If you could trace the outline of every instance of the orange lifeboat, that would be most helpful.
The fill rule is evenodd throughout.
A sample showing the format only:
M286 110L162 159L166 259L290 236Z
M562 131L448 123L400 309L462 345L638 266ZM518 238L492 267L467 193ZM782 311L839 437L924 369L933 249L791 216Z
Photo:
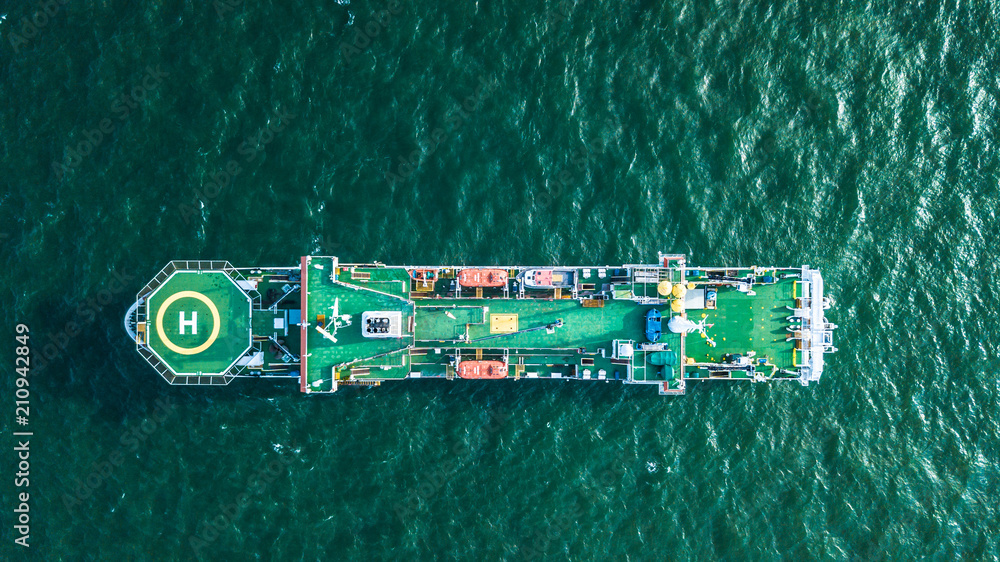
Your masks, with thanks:
M458 279L461 286L468 287L502 287L508 282L508 273L500 269L464 269L459 272Z
M467 379L501 379L506 377L508 372L508 366L503 361L489 360L470 360L460 362L457 370L460 378Z

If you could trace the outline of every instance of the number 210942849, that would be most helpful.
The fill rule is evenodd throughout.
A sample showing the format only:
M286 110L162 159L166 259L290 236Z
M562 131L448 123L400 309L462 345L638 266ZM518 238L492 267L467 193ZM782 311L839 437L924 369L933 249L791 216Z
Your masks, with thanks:
M29 414L29 393L28 389L29 383L28 378L30 367L30 349L29 344L30 334L30 329L24 324L18 324L15 329L17 333L16 337L17 345L15 349L16 358L15 361L15 370L17 374L16 384L17 388L15 395L17 399L16 404L17 410L16 415L27 418Z

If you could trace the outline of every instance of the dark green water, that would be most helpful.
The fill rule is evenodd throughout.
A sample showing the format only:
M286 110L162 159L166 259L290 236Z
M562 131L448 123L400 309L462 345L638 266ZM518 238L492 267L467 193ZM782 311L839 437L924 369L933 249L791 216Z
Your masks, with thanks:
M585 2L392 3L375 1L233 2L61 3L38 29L23 27L38 3L4 3L0 9L0 155L0 301L4 445L2 559L67 560L601 559L606 560L724 559L997 559L998 504L998 208L999 3L993 2ZM836 303L836 352L819 386L700 384L678 399L612 384L410 382L307 399L293 383L237 382L225 388L170 388L140 359L121 328L121 319L138 289L170 259L226 259L237 265L292 265L304 253L337 254L344 261L487 264L616 263L655 260L656 250L687 253L692 263L820 267ZM30 325L35 364L54 340L66 348L31 376L30 550L14 545L14 369L14 326Z

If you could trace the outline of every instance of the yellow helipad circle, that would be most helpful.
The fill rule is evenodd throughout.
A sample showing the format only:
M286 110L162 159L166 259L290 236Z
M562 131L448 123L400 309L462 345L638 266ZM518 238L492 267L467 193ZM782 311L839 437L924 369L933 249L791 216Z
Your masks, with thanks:
M214 303L207 297L199 292L191 291L182 291L169 296L160 307L157 314L155 325L158 336L167 348L176 353L183 355L194 355L202 352L212 345L219 335L221 325L219 313ZM211 334L207 341L197 347L189 348L183 348L176 345L165 335L162 324L164 315L167 309L172 303L182 298L194 298L202 302L208 306L213 317L213 329Z

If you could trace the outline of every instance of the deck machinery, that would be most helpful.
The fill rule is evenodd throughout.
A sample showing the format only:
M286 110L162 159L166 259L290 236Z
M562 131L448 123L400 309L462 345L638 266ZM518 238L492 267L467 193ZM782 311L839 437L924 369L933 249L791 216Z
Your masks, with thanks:
M660 255L656 265L526 267L400 266L340 263L337 257L306 256L294 267L236 268L223 261L173 261L139 292L125 319L125 327L143 357L171 384L225 385L237 377L295 377L304 393L330 393L347 386L376 386L385 381L408 379L553 379L651 385L662 394L684 394L688 382L704 380L797 381L804 385L820 380L835 327L824 314L830 306L819 271L807 267L689 267L683 255Z

